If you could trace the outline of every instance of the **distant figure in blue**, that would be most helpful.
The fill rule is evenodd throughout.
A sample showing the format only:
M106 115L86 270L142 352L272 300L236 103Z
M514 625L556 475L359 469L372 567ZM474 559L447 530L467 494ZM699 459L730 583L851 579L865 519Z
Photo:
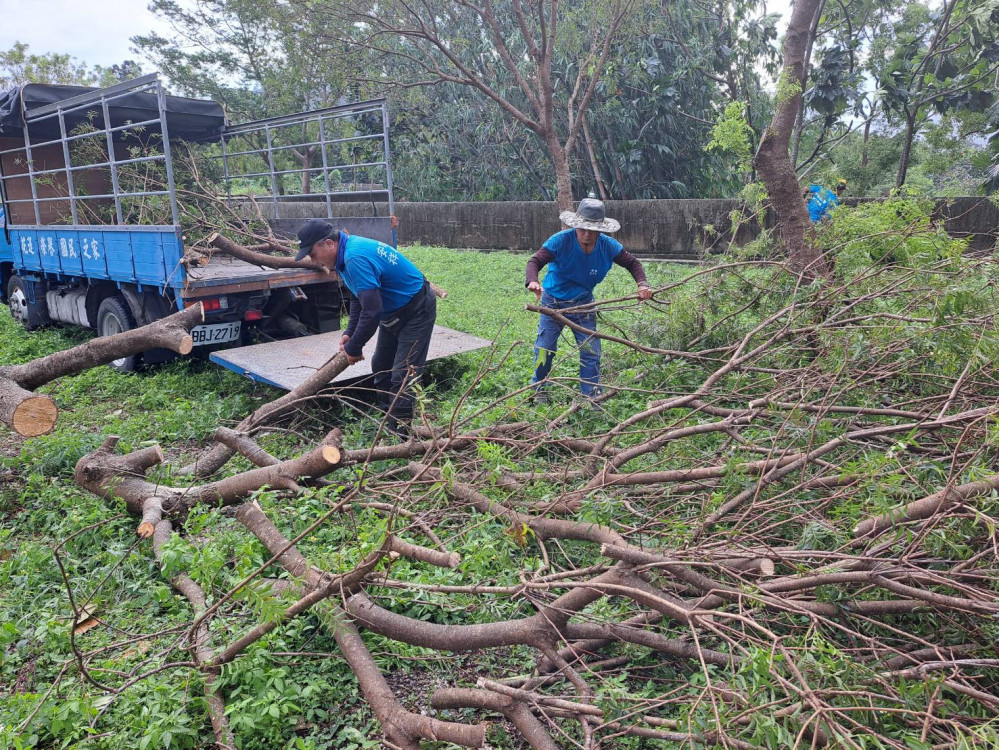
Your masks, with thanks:
M808 201L807 205L811 221L816 224L828 216L830 211L839 205L839 198L846 189L848 182L844 179L839 179L834 192L827 188L814 184L810 185L803 197Z
M638 299L647 301L652 295L641 262L608 234L620 229L620 222L606 217L604 204L599 200L588 198L581 201L576 212L568 211L560 213L560 220L569 228L552 235L527 263L525 287L535 293L541 305L553 310L589 305L594 302L593 290L615 263L629 270L638 286ZM563 324L542 313L539 322L535 347L535 370L531 381L535 386L534 400L541 402L548 400L543 384L550 373ZM580 353L580 390L585 397L593 398L599 395L601 340L582 331L573 330ZM597 331L596 311L591 310L565 314L568 319L588 331ZM539 283L539 272L546 264L548 268L543 284Z

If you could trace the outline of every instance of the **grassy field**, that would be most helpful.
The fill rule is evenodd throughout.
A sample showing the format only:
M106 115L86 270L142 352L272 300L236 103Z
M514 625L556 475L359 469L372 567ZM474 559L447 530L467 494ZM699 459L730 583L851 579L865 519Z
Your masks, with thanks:
M607 723L600 746L619 750L811 747L862 750L984 750L999 746L999 665L994 659L999 630L998 380L993 376L999 349L999 267L992 259L968 258L916 202L900 201L840 210L818 237L835 256L835 272L809 285L774 265L766 238L703 267L649 266L656 301L601 305L600 328L661 351L648 353L605 341L603 381L613 396L595 406L578 398L573 337L563 334L553 403L538 405L526 398L537 316L525 311L524 255L414 247L404 250L451 297L438 303L438 323L495 341L491 348L435 362L418 393L418 419L458 431L518 422L517 430L421 458L436 477L415 480L402 459L341 467L322 485L294 495L264 487L251 498L312 564L334 574L353 570L392 534L421 545L436 537L462 560L456 569L387 556L363 585L371 600L414 627L514 622L543 611L565 591L595 591L592 575L607 569L655 595L605 593L572 616L577 624L616 626L640 613L645 625L621 630L576 677L537 686L538 695L575 698L590 688L604 717L640 721L659 738L623 736ZM120 435L122 452L158 442L169 458L148 477L174 488L190 483L171 470L192 457L219 425L231 425L280 393L195 359L123 377L104 367L47 386L62 412L54 433L27 441L0 432L0 748L204 748L213 740L200 672L184 665L191 606L169 583L186 571L214 604L239 587L212 619L212 646L217 649L260 622L276 622L298 594L274 592L268 579L288 577L264 548L227 509L198 505L176 524L157 565L122 504L99 499L73 483L74 464L111 434ZM222 668L218 683L241 749L381 748L381 729L335 641L330 599L279 625ZM490 720L489 747L522 750L527 746L497 714L463 709L434 713L429 697L442 687L474 686L477 678L530 678L545 648L536 642L458 653L409 645L419 638L378 636L369 620L362 638L393 692L407 709L458 721ZM357 388L315 398L260 441L274 456L295 457L338 426L347 449L371 446L378 425ZM88 334L58 328L26 334L1 312L0 362L19 362L81 342ZM899 507L954 486L979 487L944 513L901 521ZM612 552L589 535L595 529L616 534L653 565L611 567ZM582 747L581 721L548 717L557 746ZM605 302L634 292L633 280L616 268L597 291ZM73 638L70 596L100 622ZM969 657L939 669L908 669L911 653L927 659ZM730 568L733 553L770 560L772 568ZM694 610L712 598L711 616L676 614L677 602ZM857 531L859 522L891 520L873 537ZM229 475L251 466L238 456L223 469ZM396 508L419 515L423 527L399 519ZM496 513L498 506L526 513L514 522ZM596 457L591 446L607 439L608 450ZM621 468L611 483L599 467Z
M135 523L119 508L79 488L71 478L76 462L110 435L120 435L122 452L158 442L172 460L188 455L219 425L232 424L280 393L196 358L126 376L102 367L45 386L60 408L59 424L50 435L25 440L0 427L0 740L18 747L201 747L209 738L198 680L183 670L153 674L115 698L83 680L73 666L67 586L103 624L77 637L77 647L88 652L107 648L107 660L97 662L111 673L91 675L97 680L121 681L121 672L146 669L169 658L178 631L190 618L190 609L152 562L147 543L136 542ZM438 323L494 340L494 348L434 363L431 389L421 397L425 418L442 421L479 411L499 395L526 384L531 372L536 315L523 309L534 297L523 288L525 255L468 252L414 246L404 250L431 279L451 292L438 306ZM278 657L273 653L336 651L320 622L311 615L289 624L223 674L233 728L247 747L376 747L377 728L348 668L338 658ZM206 511L187 518L187 538L213 540L201 547L177 541L176 555L210 591L261 561L261 548L238 533L231 519ZM449 674L470 668L464 658L447 659L385 640L376 651L403 695L422 696L429 688L422 660ZM18 363L80 343L91 334L65 327L25 333L4 309L0 314L0 362ZM267 446L292 452L336 424L344 427L348 445L366 445L375 428L352 411L327 404L312 411L294 433L269 437ZM332 528L317 537L313 552L332 567L354 557L383 533L383 520L360 513L354 526ZM498 529L463 537L457 550L466 557L466 573L496 576L496 562L517 551ZM623 269L614 269L599 291L608 298L633 292L634 283ZM571 336L563 335L564 356L558 373L568 377L562 404L570 401L576 364ZM611 378L627 371L627 356L612 343L603 355ZM320 495L299 504L292 525L322 507L326 498ZM432 596L422 603L414 599L408 613L430 617ZM472 422L485 423L498 415L487 410ZM63 670L67 673L54 694L46 693ZM654 279L661 282L666 271L650 268ZM57 567L55 551L64 568L66 581ZM248 465L236 459L231 470Z

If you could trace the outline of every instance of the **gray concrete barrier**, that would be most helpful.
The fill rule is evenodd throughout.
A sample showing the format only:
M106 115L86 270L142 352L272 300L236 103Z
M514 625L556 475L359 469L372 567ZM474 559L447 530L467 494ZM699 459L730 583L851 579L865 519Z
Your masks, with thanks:
M425 244L445 247L534 251L553 233L562 228L554 202L395 203L395 211L400 220L398 239L400 244ZM714 249L723 249L732 239L731 214L741 206L737 200L692 199L684 200L607 201L607 214L621 222L622 228L615 236L632 252L643 256L679 260L696 260ZM970 248L978 253L994 248L999 234L999 209L987 198L971 196L936 200L935 216L953 236L970 238ZM334 216L386 216L389 211L386 202L333 203ZM290 202L280 205L282 219L326 216L326 204ZM742 245L759 235L761 225L756 220L740 225L735 241ZM845 199L847 205L875 199ZM767 216L763 223L771 226L773 217ZM267 211L270 204L261 204L261 210Z

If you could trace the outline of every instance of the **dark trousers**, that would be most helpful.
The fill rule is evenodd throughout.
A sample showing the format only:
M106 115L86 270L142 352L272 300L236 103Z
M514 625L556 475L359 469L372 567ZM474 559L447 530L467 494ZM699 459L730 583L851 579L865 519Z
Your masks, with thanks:
M426 283L423 289L401 310L385 318L379 326L376 348L371 360L379 407L389 413L388 427L393 430L401 423L408 423L413 417L413 397L409 387L421 375L427 359L430 341L436 318L436 297Z

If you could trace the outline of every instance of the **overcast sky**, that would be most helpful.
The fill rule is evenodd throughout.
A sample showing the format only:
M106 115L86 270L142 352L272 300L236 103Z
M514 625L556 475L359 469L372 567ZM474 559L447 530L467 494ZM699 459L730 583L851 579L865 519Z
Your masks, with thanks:
M130 37L154 30L169 36L169 27L146 9L147 0L0 0L0 50L10 49L16 41L28 44L30 52L36 54L57 53L68 54L89 65L110 66L131 58L139 61L148 72L152 72L148 62L130 51ZM786 14L791 0L768 0L767 6L770 11Z
M109 66L130 59L141 59L129 51L130 37L156 29L163 33L169 29L146 9L146 0L0 0L0 50L10 49L16 41L28 44L30 52L36 54L57 53L68 54L89 65Z

